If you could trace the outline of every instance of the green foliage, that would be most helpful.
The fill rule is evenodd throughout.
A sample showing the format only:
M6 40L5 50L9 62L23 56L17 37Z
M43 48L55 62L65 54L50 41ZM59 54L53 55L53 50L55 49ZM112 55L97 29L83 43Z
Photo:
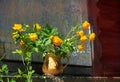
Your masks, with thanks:
M17 50L11 52L14 54L18 54L21 55L23 54L23 51L21 50L15 49Z
M2 77L4 75L6 75L7 82L16 82L16 80L15 79L11 77L11 79L7 76L9 76L9 70L7 64L2 64L1 68L0 69L0 82L4 82L4 81Z
M33 26L30 26L26 24L22 25L23 24L15 24L13 28L13 32L12 35L14 42L19 44L20 48L21 49L15 49L17 50L12 53L17 53L24 56L22 56L24 60L30 62L32 57L33 53L39 53L43 57L48 53L52 53L56 55L60 55L64 58L70 56L72 52L76 51L77 49L81 51L81 50L85 50L85 46L87 45L87 41L89 42L91 37L91 40L94 40L95 36L94 32L90 38L89 32L90 24L90 23L86 21L82 24L76 24L75 26L71 27L70 31L63 37L61 33L59 33L58 29L54 27L49 25L50 24L43 25L45 26L41 26L38 24L33 24Z
M35 72L36 71L32 69L32 66L28 66L28 68L27 73L20 70L20 68L18 68L18 73L17 77L21 77L25 78L27 82L32 82L32 77Z
M63 35L59 33L57 29L57 28L51 26L47 24L45 26L41 27L40 24L37 28L37 25L33 25L32 29L29 25L29 28L28 27L27 23L26 25L25 23L22 27L22 31L13 29L13 33L12 37L14 38L15 43L19 43L21 47L22 48L18 50L17 48L15 52L14 50L13 53L16 53L21 55L25 54L27 55L23 57L25 57L25 61L30 61L31 57L32 57L32 53L36 52L39 53L44 56L47 53L55 53L57 56L58 54L63 56L64 57L68 56L68 53L72 52L73 50L74 52L74 48L73 48L75 45L74 46L73 42L75 39L75 37L73 36L70 37L70 35L73 31L75 35L76 35L74 31L77 30L78 30L78 29L80 25L77 25L70 30L70 31L66 36L66 38L62 38L61 36ZM51 36L55 36L59 37L62 41L61 45L60 46L56 46L52 40L50 38ZM35 33L38 37L35 41L31 41L30 36L31 33ZM38 31L39 26L40 28ZM20 42L22 41L23 43Z
M8 75L9 70L8 72L8 66L5 64L3 64L0 70L0 74L4 73L4 74Z
M16 82L15 78L11 78L10 82Z

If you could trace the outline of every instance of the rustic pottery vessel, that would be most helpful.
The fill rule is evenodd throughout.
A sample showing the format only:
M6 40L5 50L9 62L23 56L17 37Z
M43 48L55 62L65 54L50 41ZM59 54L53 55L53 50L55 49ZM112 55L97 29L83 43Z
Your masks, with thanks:
M45 56L45 60L42 67L42 70L45 75L57 75L61 74L68 64L69 62L69 58L67 58L67 62L65 66L63 66L61 62L61 57L62 59L61 55L57 55L50 53Z

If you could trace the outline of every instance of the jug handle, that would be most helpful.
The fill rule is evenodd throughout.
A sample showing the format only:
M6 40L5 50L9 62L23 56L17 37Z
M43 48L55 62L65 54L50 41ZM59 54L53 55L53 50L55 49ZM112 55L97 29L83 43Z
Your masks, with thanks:
M63 69L65 69L69 63L69 57L67 57L67 61L65 65L64 64Z

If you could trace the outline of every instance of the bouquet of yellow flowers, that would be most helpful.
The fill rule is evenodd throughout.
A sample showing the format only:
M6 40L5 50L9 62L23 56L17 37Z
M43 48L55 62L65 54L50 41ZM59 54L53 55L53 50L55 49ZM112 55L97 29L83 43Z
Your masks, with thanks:
M60 55L64 58L70 56L70 53L74 52L76 49L76 48L81 51L83 51L87 48L85 46L88 40L89 41L93 41L95 38L95 33L91 33L89 34L88 32L90 28L90 23L87 21L86 21L82 23L84 24L77 24L76 26L72 27L71 26L71 30L65 36L59 33L57 29L57 28L51 26L47 24L43 26L37 23L30 26L31 25L25 24L14 24L13 28L12 37L14 41L20 45L21 49L15 49L17 50L12 53L17 53L21 55L23 54L27 54L25 56L25 60L28 61L29 61L29 59L34 52L40 53L43 57L48 53L54 53L56 55Z

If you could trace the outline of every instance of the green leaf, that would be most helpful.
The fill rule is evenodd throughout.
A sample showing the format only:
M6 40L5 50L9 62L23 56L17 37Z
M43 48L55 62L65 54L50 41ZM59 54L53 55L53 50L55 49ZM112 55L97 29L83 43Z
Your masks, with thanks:
M51 40L49 39L45 42L45 46L47 46L47 45L51 44Z
M16 76L16 78L19 78L23 75L18 74L14 76Z
M27 74L23 74L23 77L26 78L29 76Z
M5 71L8 69L8 66L5 64L2 65L2 70Z
M15 82L17 81L13 78L9 81L11 82Z
M41 41L39 40L37 41L36 41L35 45L36 43L36 47L37 46L41 45Z
M32 74L35 73L35 70L32 70Z
M32 56L32 52L28 52L26 53L27 57L31 57Z
M0 70L0 74L2 72L1 68Z
M23 73L20 69L21 68L18 68L18 72L21 76Z
M16 50L11 53L16 54L22 55L23 53L23 51L21 50L16 49Z
M33 49L35 52L39 52L38 48L34 47Z
M29 70L32 70L32 66L29 66Z

